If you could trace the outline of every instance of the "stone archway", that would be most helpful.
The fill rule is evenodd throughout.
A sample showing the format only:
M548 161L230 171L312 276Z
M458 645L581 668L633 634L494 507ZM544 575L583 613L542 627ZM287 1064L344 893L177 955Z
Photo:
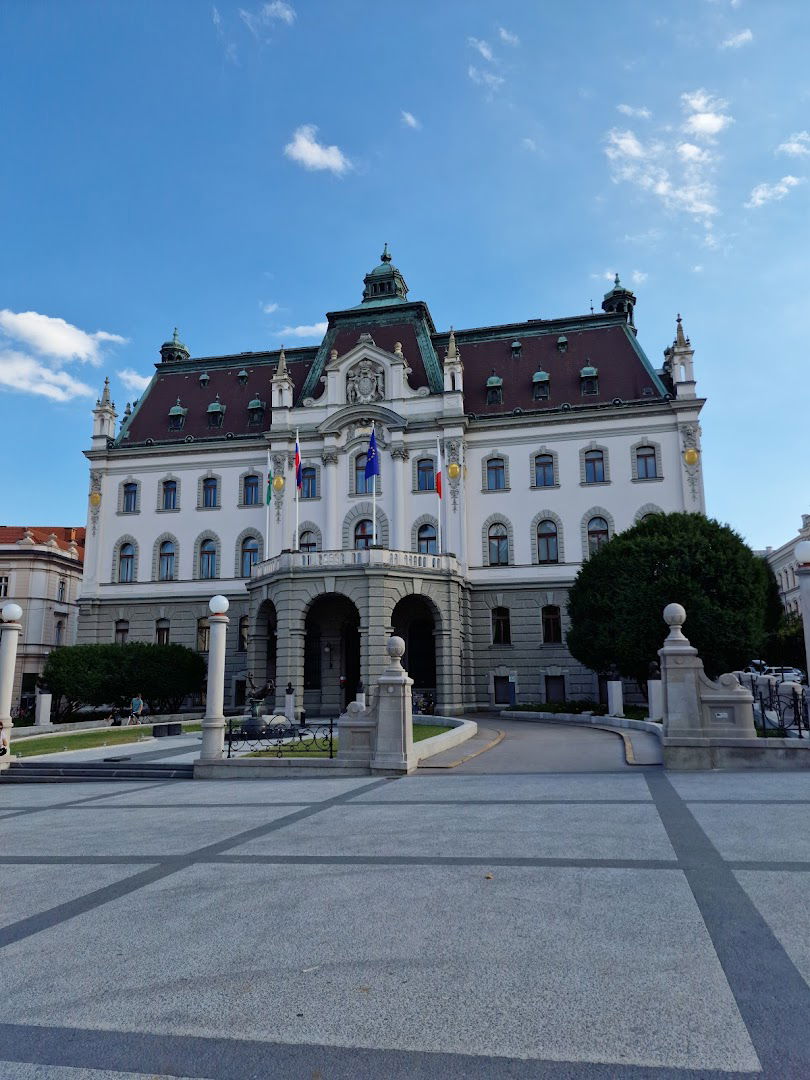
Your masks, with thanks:
M435 704L437 697L437 650L436 633L438 629L435 607L422 595L408 595L399 600L392 613L391 622L395 634L403 638L406 648L403 665L414 682L414 694L421 696L429 695Z
M314 599L306 612L304 638L304 707L308 715L338 715L355 696L360 679L360 613L351 598L339 593L326 593Z
M278 624L276 608L272 600L267 599L262 602L257 611L255 621L252 627L248 644L249 668L257 688L267 683L275 683L277 672L277 628Z

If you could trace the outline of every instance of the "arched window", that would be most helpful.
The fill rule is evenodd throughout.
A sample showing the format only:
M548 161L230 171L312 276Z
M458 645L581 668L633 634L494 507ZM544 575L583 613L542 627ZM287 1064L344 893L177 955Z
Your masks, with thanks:
M373 537L373 532L372 521L369 519L362 519L356 524L354 532L354 544L355 550L361 550L368 549L371 545Z
M244 615L240 617L238 624L238 629L237 648L239 652L247 652L249 633L249 616Z
M134 573L135 555L134 546L130 543L121 544L119 555L118 580L121 583L132 583L134 580Z
M428 458L424 458L417 461L417 489L420 491L431 491L435 490L435 478L434 463L432 459Z
M58 586L57 599L59 603L64 603L66 599L66 579L59 579Z
M175 544L171 541L165 541L161 543L159 553L159 580L164 581L169 581L174 580L175 574Z
M301 499L313 499L317 497L317 479L316 468L309 466L302 469L302 480Z
M505 479L505 463L503 458L496 457L488 459L486 467L487 490L504 490L506 486Z
M255 474L249 474L243 478L243 505L258 505L260 500L259 495L260 484L259 483L259 476Z
M609 541L609 534L608 523L603 517L594 517L589 520L587 529L588 543L588 549L590 554L595 553Z
M210 630L209 623L207 617L197 619L197 640L196 645L197 651L204 652L209 652Z
M356 455L354 464L355 474L355 494L365 494L373 492L372 485L375 479L374 477L366 478L365 473L367 458L366 452Z
M162 510L173 510L177 509L177 483L173 480L167 480L162 482Z
M64 627L64 623L61 619L56 621L54 635L54 644L58 647L62 645Z
M548 454L537 454L534 459L535 471L535 486L539 487L554 486L554 461L552 455Z
M562 644L562 629L560 608L556 606L544 606L541 613L542 621L543 644Z
M601 483L605 482L605 474L604 453L600 450L589 450L584 454L585 470L585 483Z
M300 551L309 553L317 551L317 539L314 532L310 530L304 530L301 534L299 542L299 549Z
M212 508L218 506L218 483L216 478L208 477L203 480L202 490L203 488L203 507L208 508Z
M115 644L123 645L127 643L129 630L129 624L128 620L117 620L115 624Z
M258 540L253 536L245 538L242 542L241 549L240 569L242 577L249 578L251 574L251 568L258 562L259 550Z
M493 566L508 565L509 560L508 541L508 530L504 524L497 522L489 526L488 537L489 565Z
M170 620L166 618L161 618L156 621L156 644L161 645L168 645L170 642Z
M123 485L123 500L122 511L125 513L135 513L137 509L137 497L138 487L136 482L130 482Z
M657 468L656 453L654 447L641 447L636 450L636 466L638 479L657 479Z
M492 609L492 643L495 645L511 645L511 638L510 613L508 608L502 607L496 607Z
M217 577L217 553L216 544L213 539L208 538L202 541L199 551L199 577L202 579L212 579Z
M545 520L540 522L537 528L537 540L538 562L544 564L557 563L559 560L557 526L552 520Z
M417 551L422 554L437 554L437 535L436 528L431 524L427 523L419 527L417 534Z

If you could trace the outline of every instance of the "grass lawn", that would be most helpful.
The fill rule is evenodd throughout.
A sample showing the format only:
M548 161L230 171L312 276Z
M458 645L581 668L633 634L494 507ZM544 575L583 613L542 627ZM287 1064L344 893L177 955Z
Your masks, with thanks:
M22 736L12 737L12 753L20 758L80 749L118 745L137 742L152 736L152 725L142 725L109 730L92 730L49 735L34 738ZM201 731L201 725L197 723L184 726L183 733Z
M281 757L329 757L329 750L318 749L308 750L301 749L298 743L281 747ZM418 742L449 730L449 727L441 725L427 725L413 723L413 741ZM279 757L278 748L274 747L273 749L252 752L243 756L254 757ZM338 739L336 734L333 740L333 754L337 754L338 744Z

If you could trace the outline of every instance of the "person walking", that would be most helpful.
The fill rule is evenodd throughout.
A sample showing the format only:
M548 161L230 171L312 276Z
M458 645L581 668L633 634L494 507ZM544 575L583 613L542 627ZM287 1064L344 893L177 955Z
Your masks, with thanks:
M143 711L144 705L141 693L138 691L131 701L131 710L128 725L137 725L141 724L141 716Z

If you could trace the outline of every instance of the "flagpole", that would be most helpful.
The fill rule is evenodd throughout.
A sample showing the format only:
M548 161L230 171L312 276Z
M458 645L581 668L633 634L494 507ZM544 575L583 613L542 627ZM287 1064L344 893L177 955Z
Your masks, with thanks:
M295 468L295 488L296 492L295 511L295 532L294 549L297 553L299 547L300 499L299 477L298 472L299 461L296 461ZM299 432L296 428L296 449L300 460Z
M270 501L272 497L272 465L270 452L268 448L267 459L267 482L265 502L265 508L266 512L265 519L265 559L270 559Z
M442 454L439 437L437 436L436 440L437 444L437 467L438 483L436 484L437 498L437 520L438 524L437 533L437 552L440 556L443 552L442 539L442 493L441 489L444 480Z
M375 547L377 544L376 502L376 472L371 476L372 484L372 543ZM374 436L375 428L374 422L372 422L372 437Z

